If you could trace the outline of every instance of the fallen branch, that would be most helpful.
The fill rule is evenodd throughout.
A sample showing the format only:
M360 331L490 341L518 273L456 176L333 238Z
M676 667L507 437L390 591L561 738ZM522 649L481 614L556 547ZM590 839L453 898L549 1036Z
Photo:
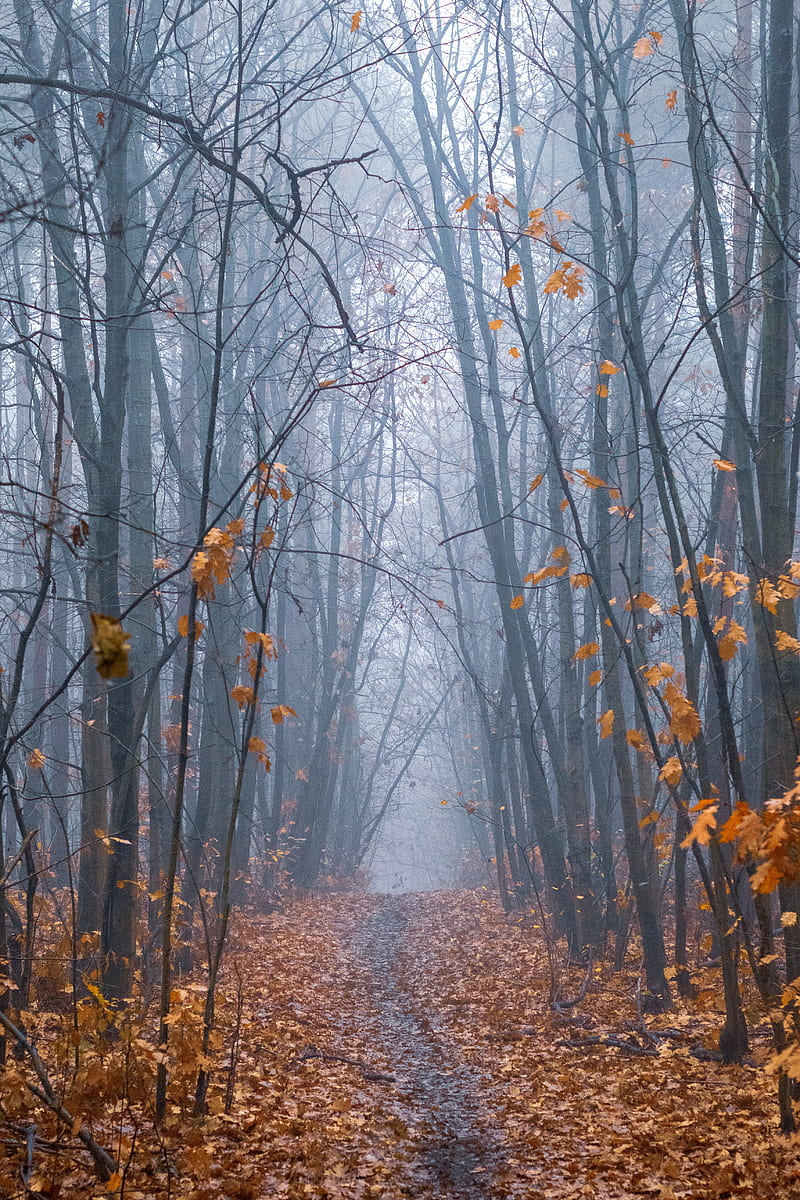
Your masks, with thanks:
M75 1129L76 1119L66 1110L57 1097L43 1063L36 1049L22 1030L17 1026L0 1009L0 1024L17 1042L29 1056L41 1086L27 1082L28 1089L38 1098L71 1130ZM100 1180L105 1183L117 1170L117 1163L83 1126L77 1130L77 1136L89 1152L94 1162Z
M336 1061L359 1067L365 1080L387 1082L396 1082L395 1075L383 1074L375 1071L363 1060L351 1058L340 1054L323 1052L313 1045L307 1045L295 1061L306 1061L312 1059L320 1059L324 1061Z
M588 961L584 978L579 991L576 996L567 1000L552 999L551 1008L556 1013L561 1014L566 1010L577 1006L586 996L593 969L593 959L590 954Z
M596 1035L578 1039L560 1039L555 1042L557 1046L580 1049L598 1046L610 1046L635 1056L657 1057L657 1051L652 1048L644 1048L610 1035Z

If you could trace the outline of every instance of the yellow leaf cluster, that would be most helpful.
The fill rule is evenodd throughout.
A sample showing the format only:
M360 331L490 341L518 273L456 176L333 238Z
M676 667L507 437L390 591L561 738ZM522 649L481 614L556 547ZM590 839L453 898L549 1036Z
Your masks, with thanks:
M232 560L235 548L234 535L227 529L223 530L214 526L205 536L203 543L203 550L197 552L192 560L190 571L192 580L196 585L200 598L213 599L215 595L215 586L223 584L229 580Z
M655 687L666 679L671 678L675 673L675 669L669 662L659 662L645 669L643 672L645 678L650 685Z
M586 291L582 281L585 269L566 259L548 278L543 288L544 294L555 294L562 292L569 300L575 300Z
M44 767L46 759L41 749L35 748L30 754L27 760L28 766L33 769L40 770Z
M255 693L253 688L248 686L239 684L234 686L230 691L230 696L235 702L241 710L255 701Z
M695 840L701 845L707 845L716 827L716 816L718 804L709 799L702 799L690 811L698 813L688 835L681 843L681 848L688 849Z
M271 707L270 711L272 720L274 724L281 724L287 716L297 716L295 710L286 705L281 704Z
M800 640L797 639L783 631L780 630L775 633L775 645L777 650L784 652L790 652L800 654Z
M692 703L676 685L670 682L663 691L664 699L670 710L670 730L679 741L687 743L693 740L699 733L702 727L700 719L696 709Z
M558 546L550 553L553 564L526 575L523 582L527 584L537 585L545 579L563 577L569 571L570 556L569 551L563 546Z
M130 647L130 635L126 633L116 618L99 613L91 612L90 617L93 631L91 644L98 673L103 679L116 678L124 678L128 673L128 659Z
M724 661L728 661L735 657L739 644L746 644L748 640L747 634L742 625L730 617L723 616L714 621L713 632L718 636L718 645L720 656Z
M777 615L778 604L781 598L781 594L768 578L764 577L758 581L755 591L755 601L774 615Z
M178 619L177 624L177 628L178 634L182 637L188 637L189 627L189 619L188 614L181 614ZM205 628L205 623L195 620L194 631L194 640L197 641L202 634Z
M632 52L634 59L641 60L653 55L660 45L663 40L663 36L659 31L648 31L648 34L638 39L634 45Z
M261 737L251 736L248 741L248 752L255 754L264 767L265 771L269 771L271 767L271 762L268 756L267 751L266 743Z
M625 604L626 611L632 611L635 609L643 609L647 611L656 612L660 611L660 605L657 599L647 592L641 591L631 596Z

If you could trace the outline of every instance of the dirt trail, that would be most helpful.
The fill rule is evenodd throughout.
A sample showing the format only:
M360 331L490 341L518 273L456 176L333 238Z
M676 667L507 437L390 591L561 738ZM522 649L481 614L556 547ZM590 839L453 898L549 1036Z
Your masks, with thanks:
M427 1010L422 985L434 951L424 925L418 924L419 910L412 897L382 897L351 938L353 957L367 973L368 1003L372 1045L378 1045L395 1075L398 1113L416 1129L415 1145L421 1185L426 1175L437 1196L469 1200L482 1200L500 1194L492 1186L492 1178L505 1157L496 1134L487 1124L481 1101L482 1077L475 1067L465 1063L459 1048L437 1025L436 1015Z

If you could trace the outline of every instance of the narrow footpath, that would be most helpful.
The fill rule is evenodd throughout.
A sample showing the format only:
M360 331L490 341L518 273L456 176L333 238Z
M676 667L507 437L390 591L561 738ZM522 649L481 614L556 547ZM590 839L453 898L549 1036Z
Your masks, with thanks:
M462 1200L482 1200L496 1194L492 1184L504 1161L502 1142L487 1120L488 1114L482 1100L488 1082L477 1068L466 1062L457 1042L449 1036L426 1003L422 982L431 974L434 945L414 920L419 908L412 899L384 897L353 932L350 944L355 962L349 963L351 976L366 968L368 973L365 1017L373 1030L371 1040L392 1063L397 1111L417 1132L417 1196L430 1189L435 1195Z

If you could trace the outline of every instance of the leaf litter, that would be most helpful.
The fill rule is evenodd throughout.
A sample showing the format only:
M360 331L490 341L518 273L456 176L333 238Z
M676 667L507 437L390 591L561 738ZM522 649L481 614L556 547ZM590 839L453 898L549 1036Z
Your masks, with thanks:
M581 1004L558 1012L551 1004L552 985L544 939L533 915L503 914L483 890L395 896L332 893L299 897L269 915L239 914L232 934L219 1002L221 1017L208 1115L191 1117L192 1029L203 995L199 981L184 984L185 1072L173 1071L167 1118L157 1131L145 1092L109 1102L113 1089L98 1073L106 1103L91 1116L93 1134L116 1151L121 1165L110 1191L94 1181L75 1151L40 1112L15 1112L16 1128L35 1119L40 1140L27 1194L72 1199L121 1193L128 1200L301 1200L419 1199L424 1200L629 1200L635 1196L661 1200L789 1200L800 1195L800 1140L778 1135L773 1080L765 1071L767 1030L753 1030L753 1056L744 1066L727 1065L712 1058L722 1020L714 968L695 971L696 996L661 1017L639 1015L635 964L618 973L596 966ZM9 1147L2 1174L3 1195L22 1195L18 1163ZM564 993L577 994L585 968L564 966ZM41 1020L40 1052L46 1056L54 1022Z

